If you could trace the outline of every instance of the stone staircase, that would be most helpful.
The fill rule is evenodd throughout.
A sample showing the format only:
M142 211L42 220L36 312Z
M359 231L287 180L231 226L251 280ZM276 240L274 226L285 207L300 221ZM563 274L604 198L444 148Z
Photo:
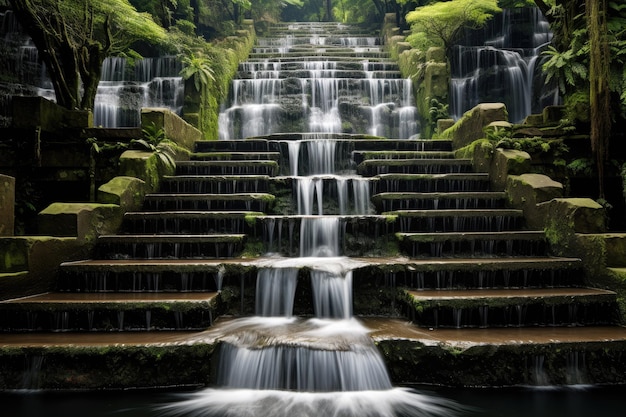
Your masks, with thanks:
M512 385L545 381L529 363L544 357L551 383L568 383L563 355L582 352L587 380L573 383L623 383L626 330L615 325L616 297L612 291L585 288L580 260L551 256L543 231L525 229L522 211L508 207L505 192L490 189L488 175L473 172L467 161L453 159L449 141L384 140L337 136L341 151L338 156L369 180L375 214L364 216L340 216L345 241L360 241L343 247L354 262L354 315L361 316L384 354L394 381L460 385ZM281 136L245 140L198 142L191 161L178 164L177 175L165 178L159 192L146 196L143 211L127 213L120 234L100 236L93 259L63 264L57 292L0 302L2 388L24 388L22 376L39 357L40 375L28 388L109 388L210 383L210 373L205 369L217 344L216 335L226 316L252 314L256 271L268 260L258 256L267 249L268 231L281 221L285 235L303 219L285 214L294 191L284 163L289 138ZM141 374L145 362L168 368L178 363L190 371L171 375ZM295 314L310 315L310 307L304 301ZM381 252L380 240L390 244L391 251ZM14 355L27 359L6 363ZM285 241L298 241L295 236L282 236ZM141 352L143 360L136 362L135 352Z

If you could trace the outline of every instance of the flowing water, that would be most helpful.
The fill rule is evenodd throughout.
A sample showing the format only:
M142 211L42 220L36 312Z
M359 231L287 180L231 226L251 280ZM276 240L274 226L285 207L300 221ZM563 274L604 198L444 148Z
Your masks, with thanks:
M104 60L99 84L94 106L94 126L111 128L120 127L135 127L140 125L140 112L142 107L165 107L180 115L182 110L184 96L182 78L179 74L182 67L179 58L172 56L140 58L131 66L125 58L117 57L109 57ZM55 101L55 96L52 84L46 72L45 65L41 62L37 49L31 40L20 27L11 10L0 14L0 51L6 59L0 65L1 72L12 75L15 79L15 84L1 84L0 105L0 118L11 115L10 95L39 96ZM4 95L4 90L10 86L13 89Z
M354 262L342 256L341 225L346 215L360 216L369 214L370 184L341 163L345 160L340 140L329 138L326 133L338 133L342 125L339 104L353 79L337 77L341 63L283 58L294 45L315 45L313 54L320 54L316 47L336 43L355 52L365 47L368 52L378 51L376 38L351 36L342 40L313 34L260 40L256 53L277 52L282 60L244 63L242 68L249 78L235 80L233 84L233 102L220 117L222 139L272 133L279 128L280 108L287 81L296 86L292 94L303 98L300 104L306 127L313 133L303 139L287 141L289 174L293 181L299 231L299 257L268 257L266 264L258 273L256 295L256 316L234 320L226 326L219 338L222 342L217 370L217 386L163 407L172 415L258 416L441 416L454 414L455 404L408 389L393 387L381 355L368 335L368 330L352 316L352 270ZM370 114L364 129L373 134L379 131L378 107L394 96L398 103L388 105L387 109L409 105L410 88L403 80L375 78L365 60L360 65L364 73L353 94L367 98L359 108ZM314 318L291 317L299 274L311 280ZM297 83L281 72L284 66L297 69L302 74ZM273 240L275 224L285 220L280 216L272 216L268 221L268 235ZM335 200L338 213L328 214L328 200ZM341 26L333 24L322 26L332 32ZM314 31L318 25L304 24L304 28ZM235 129L235 117L240 118L241 126Z
M522 122L525 117L534 112L540 112L545 106L558 103L558 91L545 87L540 69L542 61L541 55L553 36L547 22L538 8L524 8L520 9L504 9L502 14L495 17L485 29L466 34L466 38L454 47L450 57L451 73L451 84L450 113L457 120L465 112L482 102L502 102L506 104L511 122Z
M236 78L233 82L229 101L224 105L220 115L220 139L237 139L283 132L360 133L397 138L408 138L417 134L416 112L410 80L401 78L396 64L389 60L378 37L353 33L355 27L337 24L293 23L275 26L272 36L259 39L248 61L242 64Z

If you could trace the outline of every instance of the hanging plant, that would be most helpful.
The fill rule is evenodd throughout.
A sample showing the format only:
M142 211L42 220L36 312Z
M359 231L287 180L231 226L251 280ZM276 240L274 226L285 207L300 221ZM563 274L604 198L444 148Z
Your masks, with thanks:
M197 91L200 91L204 88L211 82L215 82L214 72L210 64L209 59L203 56L197 56L192 52L189 56L182 57L183 68L180 73L181 76L184 80L193 79L194 85Z

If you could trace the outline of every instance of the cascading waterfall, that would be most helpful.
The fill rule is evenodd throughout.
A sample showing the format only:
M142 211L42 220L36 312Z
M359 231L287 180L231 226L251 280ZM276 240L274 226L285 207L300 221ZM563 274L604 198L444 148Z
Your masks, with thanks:
M330 32L312 34L308 36L293 35L292 31L315 30L315 24L293 23L279 31L275 29L276 37L260 38L247 63L240 64L239 72L232 84L229 102L224 105L219 117L220 139L237 139L283 132L357 133L399 138L408 138L418 134L418 128L411 81L401 78L397 66L391 65L382 49L378 38L371 36L344 36L332 35L333 31L341 32L345 27L334 25ZM320 55L331 51L338 51L321 59Z
M184 95L182 78L179 74L181 67L178 59L174 55L155 58L145 58L137 61L133 68L127 68L127 59L118 57L109 57L104 60L94 107L94 124L103 127L125 127L140 126L140 108L145 107L165 107L180 115L182 111Z
M548 23L538 8L521 8L519 9L505 9L489 23L485 29L468 33L461 45L454 46L450 57L451 75L451 86L450 113L457 120L465 112L482 102L502 102L506 104L511 122L522 122L526 116L541 109L547 105L558 104L558 90L545 88L539 67L541 63L541 53L549 43L552 37ZM529 34L520 32L523 27L528 27ZM516 24L522 21L528 24Z
M181 68L180 60L173 56L145 58L137 60L133 67L129 67L126 59L119 57L108 57L103 62L100 81L94 105L94 125L108 128L140 126L140 111L142 107L165 107L180 115L182 111L184 96L184 87L182 79L179 75ZM52 84L46 72L45 66L41 61L37 50L32 41L21 29L12 11L0 12L0 35L5 42L0 42L0 52L9 57L4 64L7 68L3 73L16 75L16 82L22 87L16 87L8 95L0 94L1 98L13 95L40 96L55 102L55 96ZM10 104L0 102L0 117L10 115Z
M352 271L359 262L341 256L341 214L326 214L323 209L332 193L324 192L330 183L343 214L350 205L356 216L369 213L370 182L351 173L347 176L337 170L346 155L338 151L342 141L315 135L309 138L288 142L289 172L294 182L294 195L298 208L297 218L300 222L299 257L287 258L267 257L258 273L256 297L256 316L234 320L220 329L221 346L217 382L221 388L201 391L180 402L164 407L172 414L224 416L343 416L347 417L414 416L454 416L454 404L407 389L393 387L381 355L368 335L368 330L352 316ZM314 318L307 319L291 317L298 277L307 272L310 276ZM283 223L280 216L270 216L267 221L269 232L265 235L273 239L275 225ZM266 101L273 102L275 97L267 98L255 91L258 101L246 105L263 107ZM307 43L322 44L330 41L322 36L313 36ZM265 92L272 95L277 83L266 80L255 85L273 85ZM283 42L274 41L261 44L272 50ZM291 45L303 40L288 37L284 43ZM348 203L350 187L353 193L354 204ZM247 83L235 82L235 92ZM357 40L347 39L346 44L358 44ZM372 45L366 41L365 49Z

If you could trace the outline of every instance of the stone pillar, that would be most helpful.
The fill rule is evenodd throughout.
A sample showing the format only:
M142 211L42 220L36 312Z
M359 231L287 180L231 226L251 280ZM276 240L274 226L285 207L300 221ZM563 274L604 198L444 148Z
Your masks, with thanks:
M14 236L14 217L15 195L15 178L0 174L0 236Z

